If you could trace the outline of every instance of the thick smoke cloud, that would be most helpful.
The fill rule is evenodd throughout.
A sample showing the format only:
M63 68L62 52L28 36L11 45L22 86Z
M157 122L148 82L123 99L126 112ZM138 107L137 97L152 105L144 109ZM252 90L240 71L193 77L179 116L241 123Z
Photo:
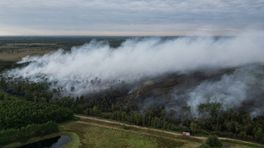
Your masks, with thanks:
M197 108L200 104L209 103L221 103L223 108L224 109L235 108L239 109L240 107L244 111L250 112L252 116L256 116L264 113L264 107L263 109L264 102L263 98L264 90L264 67L259 65L248 65L237 69L231 74L224 74L220 80L214 81L205 81L203 82L187 93L187 104L191 107L192 113L197 115ZM250 104L246 103L250 102Z
M77 96L96 91L99 91L121 83L132 83L148 77L155 77L163 74L176 72L183 73L199 69L214 68L214 69L239 66L252 63L264 63L264 51L263 32L251 32L242 34L236 37L215 39L217 38L204 37L164 39L158 38L132 39L128 39L119 47L115 49L109 47L109 45L94 41L79 47L74 47L69 53L61 50L41 56L29 57L24 58L18 63L30 63L22 68L14 69L8 72L8 76L16 78L21 77L35 82L42 81L47 81L52 83L54 87L60 87L68 95L72 95ZM200 87L204 87L202 84Z
M198 76L196 72L173 77L177 80L169 91L166 91L166 84L171 83L172 76L161 80L162 83L153 84L152 87L157 89L147 89L147 87L139 89L136 91L147 90L145 92L146 96L140 95L138 106L143 113L150 108L164 108L169 116L167 117L180 118L186 118L204 116L204 114L199 114L199 108L200 104L217 103L221 104L221 110L227 110L231 108L249 113L254 117L255 116L264 115L264 65L256 64L250 64L234 68L224 69L214 71L200 71Z

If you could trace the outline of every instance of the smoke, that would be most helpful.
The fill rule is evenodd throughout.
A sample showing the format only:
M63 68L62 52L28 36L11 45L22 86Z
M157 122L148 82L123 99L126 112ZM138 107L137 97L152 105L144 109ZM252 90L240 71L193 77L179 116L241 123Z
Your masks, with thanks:
M225 70L220 70L216 71L212 74L203 71L198 75L194 73L180 75L177 82L176 80L169 92L161 90L168 87L161 86L164 84L168 84L171 77L168 79L163 79L163 84L153 84L153 89L146 92L147 96L141 95L140 100L144 100L138 105L143 112L151 108L157 108L164 107L169 117L178 118L182 119L185 118L196 117L200 116L198 109L201 104L216 103L221 104L221 110L227 110L231 108L245 112L250 113L252 117L262 115L264 114L264 102L263 98L264 94L264 66L257 64L252 64L246 65L240 67L232 68L232 70L228 72Z
M191 108L193 114L197 114L197 108L200 104L209 103L221 103L223 108L223 109L236 108L240 108L244 111L250 112L252 116L257 116L255 115L263 114L264 108L263 109L264 102L263 98L264 90L264 67L257 65L251 65L243 67L237 69L231 74L226 74L222 76L220 80L216 81L207 81L203 82L196 87L187 94L188 98L187 103ZM250 100L250 104L246 103Z
M8 77L27 79L34 82L45 81L51 83L53 88L61 88L66 95L80 96L91 92L100 91L122 83L130 84L145 78L156 77L168 73L175 73L173 72L184 73L199 69L235 67L247 64L256 63L264 63L264 51L263 32L247 32L234 37L225 37L221 38L207 37L186 37L165 39L159 38L127 39L119 48L112 48L107 44L94 41L79 47L74 47L68 52L61 49L55 52L40 56L26 57L17 63L29 63L20 68L13 69L7 72ZM232 77L225 77L219 82L211 84L208 82L200 84L190 95L190 99L195 97L196 102L190 101L187 103L191 105L197 103L203 102L203 96L207 95L207 92L213 93L212 96L218 96L217 91L221 91L220 85L226 89L225 85L229 85L230 79L234 81L226 92L232 95L240 96L238 99L244 100L244 93L242 90L247 89L247 80L244 84L240 82L240 75L237 77L236 75ZM230 99L227 104L231 103L235 99ZM226 96L216 97L220 100Z

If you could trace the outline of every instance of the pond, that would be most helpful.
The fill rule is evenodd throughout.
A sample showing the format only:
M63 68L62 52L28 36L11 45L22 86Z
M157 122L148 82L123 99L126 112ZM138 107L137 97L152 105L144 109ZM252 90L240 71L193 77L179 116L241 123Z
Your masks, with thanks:
M19 147L20 148L61 148L70 141L70 137L66 135L62 135L60 136L59 136L43 140L33 143L29 144Z

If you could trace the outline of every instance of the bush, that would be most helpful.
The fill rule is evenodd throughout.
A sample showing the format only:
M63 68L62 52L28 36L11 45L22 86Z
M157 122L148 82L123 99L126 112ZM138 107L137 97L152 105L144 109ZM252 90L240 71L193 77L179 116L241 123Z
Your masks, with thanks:
M222 143L221 142L218 138L217 136L209 136L205 143L204 143L199 147L202 148L221 148L222 147Z

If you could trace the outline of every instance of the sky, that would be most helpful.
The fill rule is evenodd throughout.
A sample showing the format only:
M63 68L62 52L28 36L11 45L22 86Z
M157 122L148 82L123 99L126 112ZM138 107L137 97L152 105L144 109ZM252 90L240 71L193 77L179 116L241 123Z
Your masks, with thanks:
M247 29L260 30L264 30L264 0L0 0L0 35L171 35L194 34L234 34Z

